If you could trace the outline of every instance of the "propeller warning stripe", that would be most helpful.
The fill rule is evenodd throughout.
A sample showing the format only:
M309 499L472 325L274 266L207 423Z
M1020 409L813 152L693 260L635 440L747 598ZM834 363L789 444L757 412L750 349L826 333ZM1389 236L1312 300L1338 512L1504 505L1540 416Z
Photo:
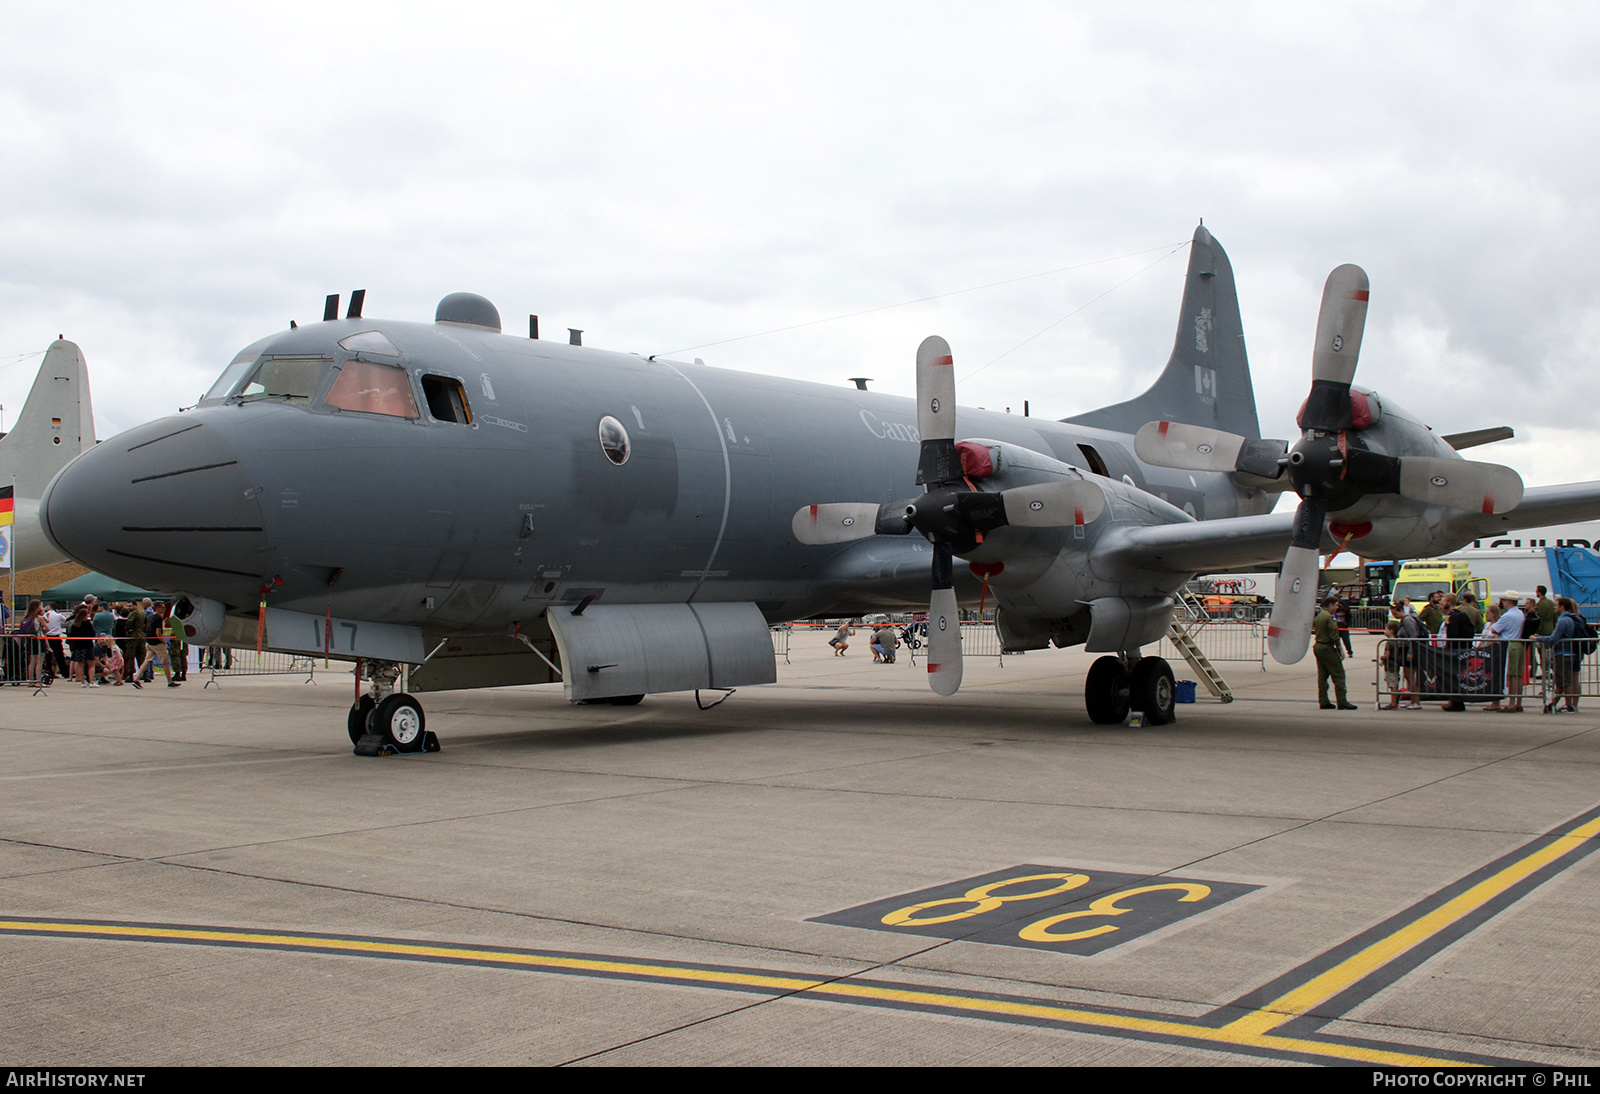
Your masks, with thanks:
M948 355L931 360L928 364L935 366L947 366L953 364L953 356Z
M1356 290L1350 294L1350 299L1357 301L1369 301L1369 290Z

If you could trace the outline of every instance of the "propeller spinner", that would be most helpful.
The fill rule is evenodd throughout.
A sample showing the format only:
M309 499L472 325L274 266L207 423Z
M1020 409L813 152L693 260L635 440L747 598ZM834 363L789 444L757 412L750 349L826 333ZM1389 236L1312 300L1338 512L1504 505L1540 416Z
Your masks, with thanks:
M929 336L918 348L916 362L918 426L921 443L916 480L925 493L900 507L867 503L830 503L806 506L796 512L790 525L797 540L806 544L836 544L879 534L906 534L914 529L927 537L933 548L928 628L929 640L928 667L930 687L940 695L952 695L959 689L963 669L958 608L953 579L953 556L973 550L986 533L1004 525L1054 527L1088 523L1104 512L1105 498L1097 486L1085 480L1067 479L991 493L974 490L965 478L955 438L955 390L951 349L943 337Z

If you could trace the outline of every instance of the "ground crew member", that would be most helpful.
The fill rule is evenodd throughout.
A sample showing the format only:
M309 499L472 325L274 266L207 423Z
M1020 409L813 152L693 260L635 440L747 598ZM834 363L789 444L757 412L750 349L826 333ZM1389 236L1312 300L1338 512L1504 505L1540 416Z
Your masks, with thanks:
M1358 708L1348 700L1346 677L1337 623L1331 611L1338 603L1337 596L1328 596L1324 602L1324 608L1316 617L1313 624L1314 640L1314 652L1318 667L1318 685L1320 708L1327 709L1353 710ZM1328 700L1328 685L1331 678L1333 682L1337 704Z

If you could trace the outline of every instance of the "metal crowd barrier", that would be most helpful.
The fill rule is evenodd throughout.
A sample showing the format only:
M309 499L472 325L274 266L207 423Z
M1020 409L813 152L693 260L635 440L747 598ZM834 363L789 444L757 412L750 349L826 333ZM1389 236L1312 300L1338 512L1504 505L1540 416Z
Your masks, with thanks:
M191 647L191 655L197 648L201 654L200 671L209 673L205 688L215 683L220 688L222 678L265 675L306 675L305 683L315 683L315 656L265 651L259 653L252 649L234 649L215 647Z
M992 621L974 621L961 621L962 652L963 658L980 657L994 657L1002 668L1004 655L995 625ZM915 624L918 643L914 646L902 639L900 649L906 653L912 666L916 666L918 654L926 649L928 643L925 624Z
M1003 652L993 619L960 622L963 657L995 657L1003 668ZM892 623L899 644L896 650L896 664L902 656L913 667L927 646L926 622ZM782 654L788 660L790 637L789 632L798 626L804 635L816 634L821 642L837 631L838 623L801 623L785 626L783 636L778 635L779 628L772 628L775 655ZM849 641L853 648L859 642L862 649L869 651L872 631L881 624L858 623Z
M1229 620L1195 621L1181 624L1187 636L1195 642L1208 660L1214 662L1255 662L1266 672L1267 644L1266 625L1256 622L1240 622ZM1158 645L1158 655L1171 660L1182 660L1185 656L1168 637L1163 637Z
M963 658L980 657L995 657L1003 668L1003 653L997 629L992 622L965 622L961 624L962 642L962 654Z
M1570 703L1575 708L1583 696L1600 697L1600 651L1587 653L1575 668L1571 657L1531 640L1407 638L1380 638L1375 660L1375 696L1378 706L1436 701L1470 703L1511 701L1549 713ZM1523 646L1521 672L1513 676L1507 669L1517 661L1512 646Z
M6 633L0 641L0 682L14 686L23 686L37 689L43 686L47 678L43 670L40 676L31 675L30 659L33 652L44 650L44 639L20 634ZM47 671L50 655L46 652L41 658L41 669Z
M1389 606L1348 607L1350 630L1375 631L1381 633L1391 617Z
M774 658L781 656L785 664L790 663L790 645L793 626L786 624L770 627Z

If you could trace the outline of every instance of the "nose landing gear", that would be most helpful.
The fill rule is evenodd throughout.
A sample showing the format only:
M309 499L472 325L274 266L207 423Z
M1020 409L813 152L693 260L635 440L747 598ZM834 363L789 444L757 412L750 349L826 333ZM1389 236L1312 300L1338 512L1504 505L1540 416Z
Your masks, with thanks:
M440 748L437 736L425 728L425 718L420 702L412 696L395 689L403 670L398 663L378 661L357 661L357 673L370 681L368 691L356 700L348 715L348 731L357 755L377 756L392 753L437 752Z

